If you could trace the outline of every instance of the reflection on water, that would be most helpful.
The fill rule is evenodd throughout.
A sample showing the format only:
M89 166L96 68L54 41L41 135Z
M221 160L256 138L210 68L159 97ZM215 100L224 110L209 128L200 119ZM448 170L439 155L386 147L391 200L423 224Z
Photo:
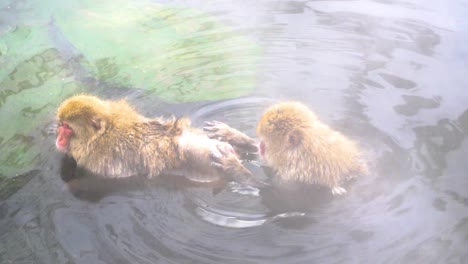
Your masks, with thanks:
M67 13L50 15L52 3L41 1L3 1L0 5L0 61L5 66L0 69L1 177L27 172L22 178L30 181L0 205L0 263L388 263L468 263L468 190L467 165L468 103L467 85L468 24L465 20L468 4L465 0L447 1L393 0L385 1L358 0L342 1L209 1L155 1L160 6L172 5L197 11L159 13L156 20L144 20L146 28L165 21L187 33L169 39L179 44L168 44L159 66L162 74L152 82L168 85L184 95L193 84L208 83L224 99L223 84L241 84L241 98L219 102L205 96L202 101L182 104L170 103L164 89L142 90L143 70L132 68L131 57L139 67L155 60L147 58L149 45L138 50L135 40L144 35L129 34L131 49L121 51L130 57L108 58L99 58L100 50L123 40L92 26L103 27L108 19L115 21L138 17L138 9L122 9L149 2L141 0L113 5L82 2L88 20L86 36L80 37L79 24L67 18ZM55 108L62 98L82 90L113 98L126 97L147 115L189 115L196 126L213 119L226 122L254 137L256 122L264 109L276 101L288 99L300 100L310 106L324 121L357 141L365 151L372 173L353 182L346 196L333 199L321 195L319 189L259 189L228 183L220 187L163 183L139 188L128 185L93 202L78 199L69 193L60 177L61 156L53 149L53 137L46 134ZM225 35L225 29L240 46L254 48L245 53L216 38ZM256 163L247 163L258 178L268 177ZM200 43L196 33L214 33ZM210 46L211 41L225 44L225 55L219 45ZM247 92L246 83L254 85L254 90ZM160 37L162 42L168 39L166 30ZM191 17L185 24L179 16ZM124 77L134 70L134 79ZM106 18L111 11L120 16ZM201 60L181 63L199 56Z

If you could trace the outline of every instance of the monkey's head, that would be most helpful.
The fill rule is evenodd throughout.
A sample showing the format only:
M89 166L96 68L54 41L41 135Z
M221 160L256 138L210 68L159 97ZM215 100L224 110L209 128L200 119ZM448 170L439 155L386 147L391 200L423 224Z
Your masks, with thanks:
M66 100L58 107L57 114L58 123L56 145L57 149L61 151L73 154L73 149L78 145L83 146L87 145L87 143L105 130L106 122L109 118L110 114L109 109L109 102L101 100L97 97L86 95L77 95Z
M260 120L257 127L257 133L261 140L259 148L262 156L267 152L287 151L300 145L303 139L305 130L312 125L313 121L317 119L314 113L308 109L305 105L297 102L283 102L270 107L265 111Z

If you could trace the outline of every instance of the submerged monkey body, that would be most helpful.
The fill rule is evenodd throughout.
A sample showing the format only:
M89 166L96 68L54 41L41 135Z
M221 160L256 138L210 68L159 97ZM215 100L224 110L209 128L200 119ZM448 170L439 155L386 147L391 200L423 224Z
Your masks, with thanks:
M259 123L257 130L258 134L269 148L264 154L264 159L267 165L273 168L280 181L286 182L290 181L324 185L332 187L338 186L348 179L366 171L365 165L361 161L358 149L355 143L323 123L307 107L298 103L288 102L273 106L266 111ZM299 142L292 145L287 136L295 136ZM279 155L276 153L284 153Z
M218 150L219 147L229 148L229 144L210 139L200 131L190 127L190 120L186 118L170 119L156 118L152 119L143 116L136 112L125 100L115 101L105 101L93 96L81 95L69 98L58 108L57 117L60 121L56 144L58 149L66 153L75 159L78 165L97 175L108 178L118 178L143 175L151 178L163 174L181 174L188 177L208 181L217 180L222 176L218 169L211 166L210 155L223 156ZM68 139L65 131L72 131ZM204 142L201 146L199 142Z
M350 178L367 173L367 166L361 159L359 149L355 143L319 120L315 114L303 104L296 102L284 102L273 105L266 110L258 123L256 132L260 140L260 144L243 133L219 122L208 122L205 128L211 138L222 138L231 144L239 151L250 151L256 148L266 164L275 174L274 181L279 183L294 182L324 185L329 187L335 195L346 192L340 185Z

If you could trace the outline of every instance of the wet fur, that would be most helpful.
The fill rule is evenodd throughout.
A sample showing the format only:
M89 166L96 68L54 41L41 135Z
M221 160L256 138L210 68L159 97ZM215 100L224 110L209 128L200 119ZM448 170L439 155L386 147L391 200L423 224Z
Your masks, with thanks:
M118 178L139 175L145 175L150 178L164 173L168 174L180 172L186 176L193 174L196 178L204 180L213 180L219 177L217 169L210 167L210 151L215 151L218 143L227 144L209 138L198 130L190 127L190 120L183 118L166 120L161 118L150 119L138 114L125 100L115 101L105 101L93 96L85 95L78 95L68 99L57 109L57 118L61 121L66 121L74 132L69 144L68 154L74 158L79 166L84 168L95 174L110 178ZM93 128L93 122L99 124L99 129ZM197 141L204 142L204 145L197 146Z
M216 121L206 122L204 129L210 138L220 138L230 143L241 155L256 149L274 176L273 181L283 186L291 184L304 183L326 186L330 188L333 194L343 194L347 192L341 185L350 178L367 173L367 165L361 160L361 155L356 144L338 132L333 130L318 119L316 115L303 104L296 102L284 102L273 105L265 111L257 125L257 134L260 138L260 145L254 140L245 134L221 122ZM241 170L238 164L233 164L231 169Z
M359 151L355 143L320 121L315 114L304 105L297 102L284 102L272 106L266 110L257 126L257 133L265 143L266 147L264 159L268 165L275 171L280 181L293 181L325 185L331 187L339 186L346 179L367 172L367 168L361 159ZM289 139L289 135L294 135L299 140L298 144L291 146Z

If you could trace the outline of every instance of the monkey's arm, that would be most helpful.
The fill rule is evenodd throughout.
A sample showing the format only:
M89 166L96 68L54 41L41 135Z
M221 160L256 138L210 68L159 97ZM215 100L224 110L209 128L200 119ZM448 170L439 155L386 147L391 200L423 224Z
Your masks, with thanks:
M210 154L212 162L211 165L215 167L230 177L234 180L240 183L259 188L266 187L267 184L258 180L254 178L253 174L244 166L238 158L236 154L231 152L228 148L225 148L220 145L218 148L220 153L213 152Z
M216 121L212 121L210 122L205 122L203 129L210 138L216 139L227 142L234 147L237 153L241 155L251 152L258 152L258 144L255 139L251 138L245 134L240 131L235 129L224 123Z

